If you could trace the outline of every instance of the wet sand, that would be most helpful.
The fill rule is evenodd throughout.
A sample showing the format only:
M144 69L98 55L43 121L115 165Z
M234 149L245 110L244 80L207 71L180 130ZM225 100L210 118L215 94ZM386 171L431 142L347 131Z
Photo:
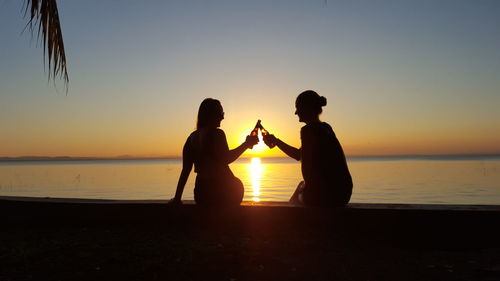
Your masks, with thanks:
M282 203L245 206L227 210L211 210L199 208L190 204L175 207L167 206L161 202L144 204L139 202L123 204L115 202L111 204L13 201L0 200L0 209L4 221L0 237L0 280L212 280L500 280L500 243L496 224L500 215L496 207L452 208L442 206L372 205L333 210L291 207Z

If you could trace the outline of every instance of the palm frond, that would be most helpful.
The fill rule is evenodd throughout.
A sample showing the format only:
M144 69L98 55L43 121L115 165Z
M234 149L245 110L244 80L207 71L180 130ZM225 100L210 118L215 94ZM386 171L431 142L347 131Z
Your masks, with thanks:
M69 81L69 77L67 71L67 63L66 59L63 39L56 0L25 0L25 12L24 16L29 18L27 26L33 34L37 25L37 36L43 45L44 63L48 64L49 79L59 77L63 79L67 88Z

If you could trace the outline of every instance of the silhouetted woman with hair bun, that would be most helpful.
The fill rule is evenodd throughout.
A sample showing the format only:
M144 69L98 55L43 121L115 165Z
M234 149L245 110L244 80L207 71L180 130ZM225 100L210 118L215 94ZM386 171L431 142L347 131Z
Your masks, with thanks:
M197 128L187 139L183 149L183 166L177 187L175 196L170 203L181 203L182 194L189 175L194 164L197 175L195 183L194 196L196 203L202 205L220 206L237 205L241 203L243 196L243 184L238 178L234 176L228 165L235 160L247 149L252 147L258 143L258 137L247 136L246 141L238 147L232 150L229 150L225 134L219 127L221 122L224 118L224 114L222 106L218 100L210 98L206 98L201 104L198 111Z
M322 107L327 105L327 99L310 90L301 93L296 100L296 109L295 113L299 118L299 122L307 123L302 128L300 133L302 146L298 149L287 144L273 135L269 135L264 138L265 144L275 144L285 153L289 156L301 162L301 169L304 180L298 186L291 198L290 202L319 206L344 206L349 202L352 192L353 182L347 164L343 150L333 130L329 124L320 121L319 116L322 112Z

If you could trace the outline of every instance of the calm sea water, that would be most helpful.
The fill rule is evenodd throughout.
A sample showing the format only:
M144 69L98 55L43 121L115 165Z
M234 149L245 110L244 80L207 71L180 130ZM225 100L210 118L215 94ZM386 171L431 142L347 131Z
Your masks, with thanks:
M452 157L368 157L349 158L348 163L354 182L354 189L351 202L390 203L478 204L500 204L500 156L454 156ZM88 161L68 161L0 162L0 195L15 196L119 199L168 199L173 197L181 167L181 160L170 159L166 160L110 160ZM291 159L267 159L254 158L238 160L230 166L236 176L242 180L245 186L245 200L264 201L287 201L301 179L300 164ZM194 175L192 173L184 192L183 199L193 199Z

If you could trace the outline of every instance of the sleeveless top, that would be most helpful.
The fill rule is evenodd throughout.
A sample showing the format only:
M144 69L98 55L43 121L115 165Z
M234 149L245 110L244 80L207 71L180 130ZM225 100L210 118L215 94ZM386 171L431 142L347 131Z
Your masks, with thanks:
M195 131L188 137L189 153L194 165L194 170L199 176L207 178L212 178L224 176L232 173L224 159L224 154L228 152L228 145L223 131L216 128L204 128Z
M343 150L333 130L330 125L324 122L306 124L301 130L301 139L302 143L301 152L301 161L303 177L306 184L305 189L316 197L321 199L321 196L348 197L352 194L352 180Z

